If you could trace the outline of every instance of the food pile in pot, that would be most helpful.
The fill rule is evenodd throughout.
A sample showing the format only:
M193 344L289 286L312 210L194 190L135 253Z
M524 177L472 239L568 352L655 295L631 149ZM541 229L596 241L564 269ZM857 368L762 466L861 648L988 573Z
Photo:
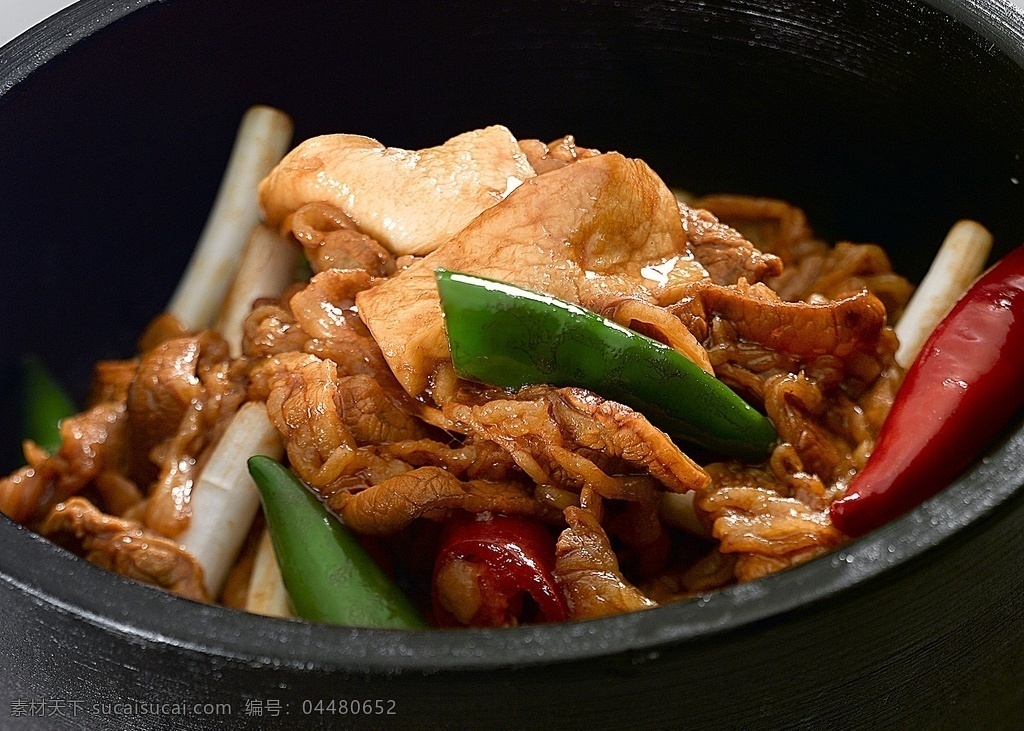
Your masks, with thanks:
M800 209L782 201L725 194L696 198L670 188L643 160L579 146L570 135L545 144L495 125L461 134L436 147L410 152L350 133L315 137L283 155L288 121L273 109L255 108L244 122L221 196L257 197L240 168L259 170L258 215L247 221L217 208L175 298L142 335L133 357L96 363L89 403L80 411L70 406L39 362L27 365L25 465L0 482L0 511L99 566L186 597L266 614L357 626L498 626L585 619L654 607L771 574L825 554L907 510L953 479L1020 406L999 384L1021 376L1001 353L1021 342L1024 258L1016 251L964 295L986 263L992 238L975 222L957 222L917 295L877 244L819 241ZM945 455L949 474L933 471L936 453ZM992 347L964 345L974 335Z

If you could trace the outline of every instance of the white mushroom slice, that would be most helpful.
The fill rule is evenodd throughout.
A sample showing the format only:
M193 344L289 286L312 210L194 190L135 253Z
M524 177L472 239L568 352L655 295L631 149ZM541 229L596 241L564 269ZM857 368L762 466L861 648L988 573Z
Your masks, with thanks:
M362 233L369 235L397 255L425 255L450 238L483 211L497 203L535 173L509 130L500 125L460 134L440 146L415 151L386 147L372 138L348 134L325 135L307 140L287 155L260 185L260 203L269 225L282 226L290 214L309 203L326 202L342 210Z

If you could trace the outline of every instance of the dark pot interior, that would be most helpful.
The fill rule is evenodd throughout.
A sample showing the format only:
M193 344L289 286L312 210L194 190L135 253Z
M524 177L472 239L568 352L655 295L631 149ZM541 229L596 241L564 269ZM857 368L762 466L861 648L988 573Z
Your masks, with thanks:
M735 192L781 197L803 207L822 237L884 244L901 273L920 278L951 222L973 217L994 231L999 254L1024 241L1024 17L1006 1L791 0L454 3L198 0L84 1L0 50L0 239L8 255L0 277L8 308L0 375L12 385L23 354L38 353L83 398L93 360L131 355L137 334L168 299L212 201L239 117L253 102L275 105L294 115L298 139L329 131L359 132L402 147L430 146L466 129L502 122L519 137L575 135L582 144L645 158L669 183L700 192ZM18 728L320 728L350 726L524 728L1024 728L1024 427L1019 419L971 472L928 504L830 557L692 602L606 620L504 631L394 633L276 621L187 602L106 574L0 518L0 726ZM128 717L92 704L128 701L231 704L232 714L212 718L135 708ZM16 702L42 699L81 700L79 713L52 722L12 715ZM384 717L304 713L303 701L383 700ZM5 468L18 461L17 392L4 389L0 427ZM281 702L281 716L254 715L267 700Z

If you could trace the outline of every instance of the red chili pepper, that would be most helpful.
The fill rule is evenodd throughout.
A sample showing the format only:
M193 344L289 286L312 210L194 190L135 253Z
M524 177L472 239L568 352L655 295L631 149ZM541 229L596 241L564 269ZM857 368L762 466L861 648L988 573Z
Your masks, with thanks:
M433 601L436 623L443 626L506 626L529 622L563 622L567 616L565 602L553 579L554 555L554 538L543 524L526 518L498 516L485 519L456 521L448 525L441 539L433 578Z
M1024 245L1011 252L973 284L931 335L906 375L869 460L851 484L845 496L831 505L832 524L848 535L861 535L904 513L940 491L971 463L1024 403Z

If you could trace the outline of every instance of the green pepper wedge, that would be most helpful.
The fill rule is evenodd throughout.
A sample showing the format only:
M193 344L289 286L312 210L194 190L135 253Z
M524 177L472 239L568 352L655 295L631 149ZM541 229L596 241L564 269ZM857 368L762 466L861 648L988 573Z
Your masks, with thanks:
M74 403L54 377L37 357L29 357L24 361L22 370L23 390L23 436L33 441L52 455L60 448L62 441L60 433L60 424L62 420L76 413Z
M503 282L439 268L435 271L453 363L459 376L514 390L532 384L581 387L637 410L674 439L695 443L717 453L752 462L764 461L777 439L777 433L769 420L722 383L675 350L576 305Z
M246 463L260 494L264 512L283 578L297 615L306 620L351 626L391 628L419 628L427 626L424 620L401 591L386 575L339 520L331 515L303 483L281 464L268 457L256 455Z

